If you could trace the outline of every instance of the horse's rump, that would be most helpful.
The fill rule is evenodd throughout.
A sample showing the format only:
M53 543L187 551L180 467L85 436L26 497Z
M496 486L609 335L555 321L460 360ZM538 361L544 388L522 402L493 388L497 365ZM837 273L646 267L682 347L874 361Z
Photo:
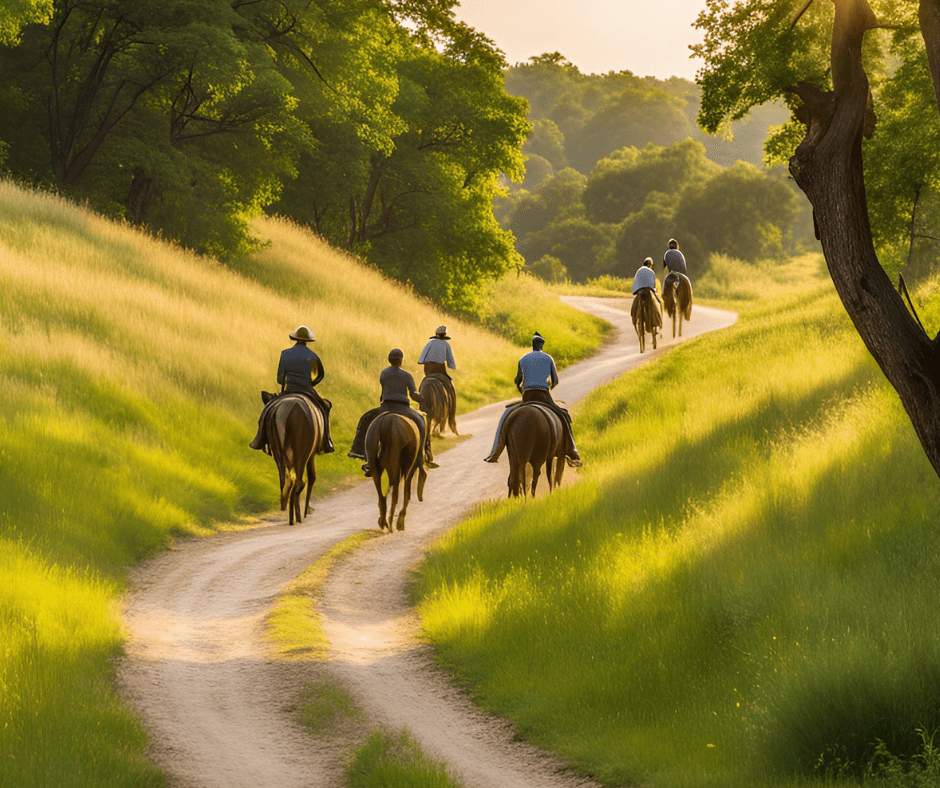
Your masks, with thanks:
M453 433L457 435L456 420L456 406L449 379L439 373L430 373L422 379L419 389L420 409L427 415L426 424L429 433L437 435L441 434L445 428L449 426Z
M651 331L654 326L658 328L662 328L662 315L651 290L647 289L643 289L638 292L634 298L631 308L631 316L635 327L639 330L638 324L642 317L644 327L647 331Z
M671 318L678 310L685 320L690 319L692 306L692 289L691 282L686 275L678 272L671 272L665 277L663 288L663 299L664 309Z

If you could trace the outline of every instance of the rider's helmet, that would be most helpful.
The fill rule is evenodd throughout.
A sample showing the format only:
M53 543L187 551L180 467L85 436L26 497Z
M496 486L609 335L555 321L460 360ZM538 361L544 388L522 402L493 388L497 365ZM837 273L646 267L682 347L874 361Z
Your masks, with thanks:
M403 360L404 354L402 350L398 348L394 348L388 352L388 362L393 363L396 361L400 362Z
M307 326L301 325L294 332L289 335L291 339L301 342L310 342L315 341L313 333Z
M670 238L668 242L668 247L671 249L678 249L678 242L674 239Z

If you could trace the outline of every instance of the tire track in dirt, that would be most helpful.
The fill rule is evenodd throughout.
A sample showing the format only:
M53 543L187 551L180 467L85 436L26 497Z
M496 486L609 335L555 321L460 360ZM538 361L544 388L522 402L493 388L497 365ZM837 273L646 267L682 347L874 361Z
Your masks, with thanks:
M419 642L420 624L406 597L408 573L435 537L464 518L479 502L507 495L508 462L484 463L503 403L494 404L457 419L460 433L472 436L440 456L440 468L431 472L422 504L413 499L406 531L367 542L337 566L326 585L320 608L331 649L327 664L275 660L263 635L263 620L279 590L336 544L357 530L376 528L377 508L371 480L319 500L305 522L290 529L281 513L264 519L258 528L182 543L133 570L123 618L129 635L118 678L127 701L138 711L150 736L149 758L168 773L173 788L334 788L342 785L342 760L349 742L313 738L296 720L296 708L305 685L326 673L342 682L366 714L370 723L408 728L429 754L447 763L469 788L583 786L592 784L569 773L549 754L516 740L510 725L475 708L433 664L429 647ZM555 397L572 406L592 390L683 340L662 340L659 349L640 355L627 310L631 299L563 298L566 302L616 324L618 337L592 358L561 371ZM732 325L734 314L696 306L683 339Z

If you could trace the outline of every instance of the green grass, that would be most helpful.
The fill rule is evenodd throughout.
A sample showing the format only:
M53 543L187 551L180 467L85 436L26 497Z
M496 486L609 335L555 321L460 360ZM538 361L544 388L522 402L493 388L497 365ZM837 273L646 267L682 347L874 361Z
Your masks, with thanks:
M275 645L276 654L281 657L301 656L323 661L327 655L328 643L319 620L318 606L327 577L333 565L369 539L379 536L379 532L372 530L359 532L345 539L308 567L281 591L266 619L266 635Z
M373 732L368 741L351 759L347 772L347 785L351 788L460 788L463 784L449 773L445 765L427 756L407 731L396 732L380 729Z
M741 318L734 328L690 341L591 396L574 417L584 465L581 482L536 502L496 502L441 539L423 564L417 592L427 637L484 706L511 719L525 736L564 755L605 784L685 788L840 784L914 785L895 773L927 752L920 731L940 729L940 623L934 611L940 585L936 524L940 519L940 488L893 391L866 352L829 286L820 283L818 262L807 259L775 274L774 299L740 301ZM875 770L879 745L892 768Z
M246 447L256 428L261 388L273 390L279 352L289 344L288 334L302 322L313 328L328 377L319 389L334 402L333 435L340 452L317 460L316 497L351 482L359 466L344 457L359 415L379 398L378 375L392 346L403 347L410 372L424 343L442 321L448 325L459 367L455 375L461 409L512 396L516 360L524 349L470 322L446 315L404 288L289 223L270 219L257 223L266 248L233 270L102 219L53 196L35 194L0 181L0 485L0 787L160 785L163 778L144 762L145 734L114 691L112 660L122 650L118 611L128 566L166 547L176 537L245 526L277 505L277 475L271 459ZM586 353L582 333L596 331L592 320L558 304L557 311L570 317L552 338L559 355Z

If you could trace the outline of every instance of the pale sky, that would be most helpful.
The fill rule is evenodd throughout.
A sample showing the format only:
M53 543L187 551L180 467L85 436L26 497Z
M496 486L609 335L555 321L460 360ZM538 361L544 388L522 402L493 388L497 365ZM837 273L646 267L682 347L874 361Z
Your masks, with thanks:
M510 66L525 61L531 56L558 51L585 73L605 73L609 71L629 70L638 76L654 76L664 80L672 75L693 80L699 64L690 58L689 45L700 41L700 33L691 26L700 12L705 9L705 0L461 0L455 9L456 17L488 36L505 55Z

